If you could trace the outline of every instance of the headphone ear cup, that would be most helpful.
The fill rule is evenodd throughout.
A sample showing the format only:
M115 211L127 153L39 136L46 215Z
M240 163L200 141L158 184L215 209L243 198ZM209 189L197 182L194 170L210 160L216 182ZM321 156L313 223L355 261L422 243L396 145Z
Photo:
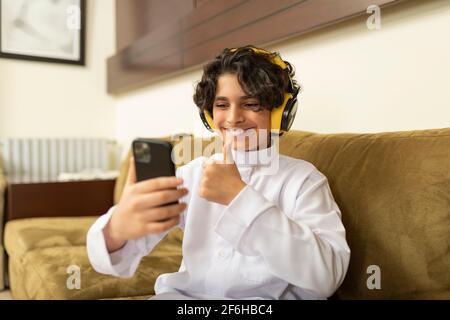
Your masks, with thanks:
M276 108L272 109L271 116L271 130L272 130L281 134L289 130L293 122L297 108L297 97L290 93L286 93L285 96L284 101L282 105Z
M298 103L297 98L291 97L288 101L283 111L283 113L281 121L281 127L280 125L281 132L285 132L289 131L293 123L298 107Z
M200 110L199 114L202 121L202 122L207 129L212 132L214 131L214 124L213 120L208 111L205 110L205 111Z

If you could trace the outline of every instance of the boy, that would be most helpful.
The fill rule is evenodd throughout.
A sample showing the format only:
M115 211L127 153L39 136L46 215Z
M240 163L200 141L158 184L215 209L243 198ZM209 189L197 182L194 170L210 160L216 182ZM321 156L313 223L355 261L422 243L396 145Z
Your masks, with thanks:
M277 55L254 47L249 46L235 49L226 49L204 68L202 79L197 85L194 100L200 110L205 126L216 129L223 141L223 152L210 158L200 157L177 170L177 177L158 178L136 183L133 161L131 161L128 179L120 202L94 224L88 232L87 245L90 262L98 272L119 276L132 276L139 263L172 228L178 226L184 230L183 259L178 273L160 275L155 284L156 298L270 299L315 299L330 297L343 281L349 263L350 251L345 238L345 230L340 219L340 212L333 198L326 178L310 163L278 154L276 146L272 143L271 132L281 129L273 118L278 106L285 105L288 98L295 98L299 88L293 79L294 72L291 66ZM276 172L263 170L274 163L278 164ZM289 129L292 118L284 125L284 131ZM161 206L181 199L179 204Z

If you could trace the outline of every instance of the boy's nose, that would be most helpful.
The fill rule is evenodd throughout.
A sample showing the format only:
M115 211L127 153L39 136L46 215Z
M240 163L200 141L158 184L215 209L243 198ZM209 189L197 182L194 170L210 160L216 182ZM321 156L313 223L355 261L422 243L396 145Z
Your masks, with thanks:
M226 119L227 125L231 125L230 126L240 123L244 121L244 117L239 107L233 105L229 108Z

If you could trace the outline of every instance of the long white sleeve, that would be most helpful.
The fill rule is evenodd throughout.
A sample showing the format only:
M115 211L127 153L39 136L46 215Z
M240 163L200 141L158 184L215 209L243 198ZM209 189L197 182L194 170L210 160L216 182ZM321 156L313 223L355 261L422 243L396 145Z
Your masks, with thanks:
M350 251L345 239L345 230L340 218L340 212L331 194L326 178L318 172L313 172L301 189L294 192L298 195L291 201L295 201L294 212L284 213L274 204L268 201L265 197L250 186L245 187L223 212L214 230L226 240L239 252L244 255L255 256L261 255L270 270L274 275L308 291L319 297L330 297L343 281L349 263Z
M160 234L144 236L140 238L132 240L128 240L124 247L112 253L108 252L103 232L104 228L110 220L116 206L112 206L107 213L102 216L92 225L87 234L87 249L88 257L93 267L97 272L122 277L131 277L135 272L142 258L150 253L157 244L171 231L175 228L179 227L184 230L185 220L185 213L181 214L180 224ZM177 168L177 177L182 177L182 168ZM189 195L179 199L184 202L189 202Z
M109 211L98 219L90 228L87 235L87 249L88 257L92 266L97 272L122 277L131 277L135 272L139 264L141 259L149 253L169 231L155 235L150 235L133 240L128 240L124 247L112 253L108 252L103 232L103 230L109 221L116 207L112 207Z

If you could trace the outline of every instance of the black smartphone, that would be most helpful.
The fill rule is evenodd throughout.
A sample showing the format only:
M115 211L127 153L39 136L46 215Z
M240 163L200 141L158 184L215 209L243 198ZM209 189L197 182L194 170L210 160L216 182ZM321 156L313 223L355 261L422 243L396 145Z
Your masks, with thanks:
M172 145L168 142L158 140L143 138L138 138L133 140L132 147L136 172L136 178L138 182L154 178L165 176L176 176L176 171L175 166L172 160ZM161 206L167 206L179 203L179 201L168 203ZM159 221L162 222L169 221L169 219Z
M158 140L142 138L138 138L133 141L132 146L136 171L136 177L137 181L141 181L153 178L165 176L175 176L176 173L174 164L172 160L172 145L168 142Z

